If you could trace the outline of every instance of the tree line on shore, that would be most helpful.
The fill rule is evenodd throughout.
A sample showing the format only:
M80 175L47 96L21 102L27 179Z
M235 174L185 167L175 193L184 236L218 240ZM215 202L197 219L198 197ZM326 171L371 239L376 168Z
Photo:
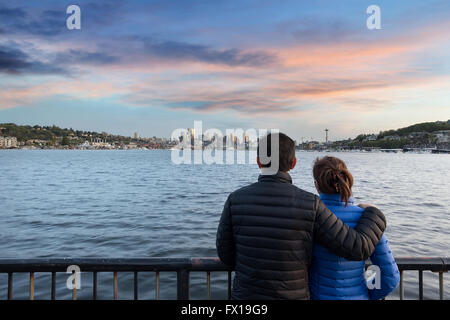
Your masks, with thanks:
M334 147L365 148L397 149L410 148L429 148L438 146L448 148L450 140L450 120L446 121L442 121L419 123L403 128L384 131L381 131L377 134L359 134L356 138L352 139L337 141L332 143Z
M18 142L22 145L44 145L52 147L59 146L76 146L86 141L91 142L101 141L106 143L115 144L123 144L127 145L131 143L139 144L143 144L156 141L162 147L162 143L166 140L155 137L151 138L136 138L119 135L114 135L106 132L98 133L100 132L76 130L69 128L61 128L57 126L41 126L37 125L33 126L27 125L17 125L13 123L4 123L0 125L1 135L6 136L16 137Z
M379 134L360 134L356 138L331 142L326 145L333 148L380 148L384 149L403 148L419 148L436 146L449 147L450 120L446 121L425 122L394 130L381 131ZM23 145L29 143L33 144L37 141L44 142L49 146L54 146L59 145L66 146L77 145L86 141L96 141L100 140L108 143L125 144L153 141L158 141L158 145L163 148L165 143L169 143L169 140L155 137L151 138L135 138L118 135L113 135L105 132L99 133L99 132L76 130L69 128L61 128L57 126L43 126L17 125L13 123L0 124L0 131L1 135L15 137ZM313 149L318 143L307 142L303 144L304 149Z

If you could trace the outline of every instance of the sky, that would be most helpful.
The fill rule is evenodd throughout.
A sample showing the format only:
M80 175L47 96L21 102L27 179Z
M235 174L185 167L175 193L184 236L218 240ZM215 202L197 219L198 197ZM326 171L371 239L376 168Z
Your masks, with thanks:
M142 136L170 137L174 129L193 127L196 120L203 121L203 129L252 128L278 129L297 140L324 140L327 127L330 140L352 138L361 133L372 133L407 126L415 123L450 119L450 0L415 1L344 0L336 1L201 0L125 1L0 1L0 123L11 122L30 125L49 125L132 136L136 131ZM67 6L77 4L81 10L81 30L69 30L66 25ZM368 30L366 8L371 5L379 5L381 12L381 29Z

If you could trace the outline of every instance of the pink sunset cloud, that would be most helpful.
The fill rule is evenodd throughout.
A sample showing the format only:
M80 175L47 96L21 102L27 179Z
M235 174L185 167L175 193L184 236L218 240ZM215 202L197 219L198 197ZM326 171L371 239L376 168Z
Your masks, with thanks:
M442 28L448 28L449 23L439 24L411 31L408 35L387 37L374 41L347 41L340 43L311 43L300 45L255 48L242 50L212 49L205 47L186 47L190 50L198 50L205 58L198 61L195 55L186 59L173 60L159 54L130 54L127 59L120 59L115 63L108 63L108 59L117 59L114 55L98 54L99 45L77 43L72 49L74 59L68 66L74 73L57 80L20 87L11 87L0 92L0 109L12 108L57 95L75 99L81 98L100 99L115 96L125 105L149 107L153 106L187 110L198 113L224 111L230 111L245 115L280 113L287 117L306 110L320 102L364 113L387 107L395 97L395 90L403 90L423 85L438 76L428 69L433 67L428 61L422 62L421 54L448 40L442 32ZM62 43L51 44L41 41L35 45L48 52L48 57L54 57L69 50L71 45ZM80 57L93 57L99 60L96 64L86 65ZM223 55L231 62L223 63L212 58L213 54ZM259 65L244 62L253 56L263 63ZM139 42L131 42L136 48L143 45ZM176 42L167 46L183 46ZM159 43L153 50L162 50Z

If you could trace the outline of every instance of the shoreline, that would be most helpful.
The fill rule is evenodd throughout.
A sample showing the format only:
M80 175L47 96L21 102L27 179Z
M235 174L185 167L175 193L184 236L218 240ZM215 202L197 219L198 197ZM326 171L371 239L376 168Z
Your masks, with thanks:
M297 149L296 152L307 153L319 152L320 153L362 153L366 154L393 153L424 154L450 154L450 150L442 149L433 149L420 149L416 150L400 149L375 149L371 150L359 149L348 150L344 149L309 150ZM176 151L180 151L184 149L162 148L48 148L26 147L22 147L20 148L0 148L0 151L11 150L37 151L41 150L54 151L56 150L61 151L152 151L157 150ZM237 152L248 152L253 150L243 149L227 149L223 150L219 149L191 149L191 151L206 151L217 150L226 152L230 151Z

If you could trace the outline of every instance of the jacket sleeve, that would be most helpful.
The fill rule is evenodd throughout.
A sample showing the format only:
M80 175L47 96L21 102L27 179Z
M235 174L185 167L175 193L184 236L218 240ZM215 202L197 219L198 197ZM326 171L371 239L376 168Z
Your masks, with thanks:
M384 234L376 247L374 252L370 258L372 265L377 266L380 272L379 281L379 287L375 282L373 289L369 290L369 295L371 300L378 300L384 298L390 294L398 285L400 280L400 274L398 268L391 251L387 240ZM374 278L377 279L378 277Z
M216 246L219 258L225 264L229 266L235 266L235 247L231 219L230 200L229 196L225 203L220 220L217 232L216 239Z
M372 254L386 227L386 220L382 212L374 207L369 207L365 209L356 227L352 229L330 211L320 199L316 196L316 216L314 226L314 240L335 254L350 260L358 261L368 259Z

